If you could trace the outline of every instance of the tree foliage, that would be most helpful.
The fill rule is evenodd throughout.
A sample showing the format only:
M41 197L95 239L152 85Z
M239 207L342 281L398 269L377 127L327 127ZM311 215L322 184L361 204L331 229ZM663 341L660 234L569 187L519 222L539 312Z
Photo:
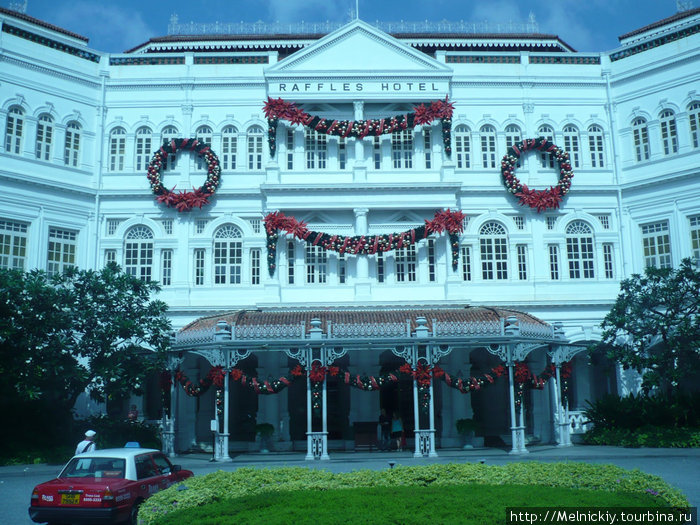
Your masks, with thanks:
M0 393L19 401L42 400L55 407L72 408L78 396L85 391L96 401L125 397L132 393L140 394L147 374L158 367L169 341L170 323L166 316L167 304L150 298L160 290L156 282L144 282L123 272L117 265L112 264L98 271L70 268L61 275L49 276L40 269L25 273L14 270L0 270L0 372L4 378Z
M691 378L700 371L700 272L695 268L691 259L684 259L677 269L646 268L644 275L635 274L621 282L621 289L615 303L601 324L604 331L601 344L607 351L608 356L622 364L624 368L633 368L643 374L643 388L649 390L655 387L666 393L674 391L684 379Z

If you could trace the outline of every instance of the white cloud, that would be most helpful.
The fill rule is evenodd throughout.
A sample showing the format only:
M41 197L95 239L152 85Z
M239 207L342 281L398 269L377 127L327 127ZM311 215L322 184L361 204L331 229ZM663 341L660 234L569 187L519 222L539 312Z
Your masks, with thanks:
M59 26L90 38L90 46L102 51L120 52L144 42L158 33L146 22L138 11L121 7L117 4L107 4L78 1L67 4L62 4L52 16L52 22ZM165 31L166 20L162 25Z

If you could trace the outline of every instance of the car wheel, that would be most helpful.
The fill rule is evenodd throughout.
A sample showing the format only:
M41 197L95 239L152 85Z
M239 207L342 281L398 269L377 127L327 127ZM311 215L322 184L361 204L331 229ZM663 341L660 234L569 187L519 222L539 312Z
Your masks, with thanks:
M135 502L131 509L129 518L128 519L126 523L129 525L138 525L138 514L141 501L136 501L138 502Z

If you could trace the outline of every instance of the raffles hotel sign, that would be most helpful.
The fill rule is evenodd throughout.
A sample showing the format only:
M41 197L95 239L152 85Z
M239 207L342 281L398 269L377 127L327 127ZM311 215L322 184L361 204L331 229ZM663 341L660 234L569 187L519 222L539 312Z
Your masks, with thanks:
M268 79L268 95L273 98L278 97L284 98L293 95L295 99L316 98L320 95L324 97L329 95L336 99L396 98L397 95L404 95L414 98L421 98L424 94L429 100L449 92L449 80L439 79L361 80L345 78L341 80L297 79L286 80Z

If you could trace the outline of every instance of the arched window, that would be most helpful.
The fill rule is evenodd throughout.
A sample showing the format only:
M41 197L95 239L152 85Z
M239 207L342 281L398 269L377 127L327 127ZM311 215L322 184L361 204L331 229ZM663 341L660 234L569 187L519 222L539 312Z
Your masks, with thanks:
M125 272L144 281L150 281L152 276L153 254L153 233L150 228L144 225L136 225L128 230L125 237L124 260L124 264Z
M72 121L67 124L66 129L64 156L64 161L65 165L75 167L79 166L80 138L81 140L81 127L77 122Z
M412 168L413 150L413 131L410 129L405 129L399 132L391 134L392 148L392 153L393 169Z
M594 242L591 228L588 224L580 220L570 222L566 229L567 256L569 271L569 277L572 279L591 279L595 277L594 270Z
M588 135L589 149L591 161L591 167L596 168L602 168L605 166L604 143L604 136L602 128L596 125L593 125L588 128Z
M163 128L161 132L161 143L172 140L178 137L178 129L174 126L170 125ZM170 154L165 161L163 166L163 170L171 169L172 170L176 168L177 162L177 154Z
M238 131L236 127L232 126L226 126L222 131L222 157L221 155L222 170L236 170L237 161Z
M153 149L152 138L152 130L146 126L136 129L135 140L135 161L134 165L136 171L141 172L146 170L150 160L150 156Z
M481 228L479 233L480 237L480 250L482 270L482 279L487 280L504 280L508 278L508 242L505 228L498 222L492 221L484 224Z
M51 148L53 136L53 118L48 114L41 114L38 119L37 125L36 142L36 149L35 147L36 158L45 161L50 161L51 155Z
M564 142L564 150L570 154L571 163L573 168L580 168L580 148L579 131L574 125L568 125L563 128Z
M516 125L508 125L505 130L506 142L506 148L510 147L517 144L521 142L522 138L521 132L520 128ZM517 163L517 167L525 166L525 158L524 156L519 159Z
M256 125L250 127L247 132L247 143L248 165L248 170L262 170L263 146L263 131L262 127Z
M661 112L659 116L662 142L665 155L673 154L678 152L678 141L676 121L674 112L668 109Z
M195 138L200 142L202 142L210 147L212 146L213 136L213 132L210 126L200 126L195 133ZM204 170L207 168L207 164L203 157L199 155L195 155L195 159L196 170Z
M482 157L482 164L484 168L496 168L496 131L494 127L489 125L485 125L480 129L480 134Z
M650 159L650 151L647 122L644 118L638 116L632 123L633 137L636 161L639 162Z
M242 233L240 229L232 224L225 224L218 228L214 235L214 284L240 284L242 272Z
M320 133L314 130L306 128L305 131L305 144L306 166L307 169L326 169L327 163L327 135L324 133Z
M121 127L117 127L110 132L109 147L109 170L113 172L123 171L125 158L126 137L126 133L125 129Z
M689 127L690 129L691 141L693 148L700 148L700 102L692 102L688 107Z
M24 123L24 111L18 106L12 106L8 111L6 127L5 144L5 148L6 152L17 155L21 155L22 151L22 139Z
M554 131L552 127L548 125L541 125L538 130L538 137L542 137L554 144ZM547 153L540 153L540 163L543 168L554 168L554 157Z
M454 148L456 163L456 167L459 169L467 169L471 167L471 144L470 129L465 125L460 125L455 128L453 135L455 147Z

